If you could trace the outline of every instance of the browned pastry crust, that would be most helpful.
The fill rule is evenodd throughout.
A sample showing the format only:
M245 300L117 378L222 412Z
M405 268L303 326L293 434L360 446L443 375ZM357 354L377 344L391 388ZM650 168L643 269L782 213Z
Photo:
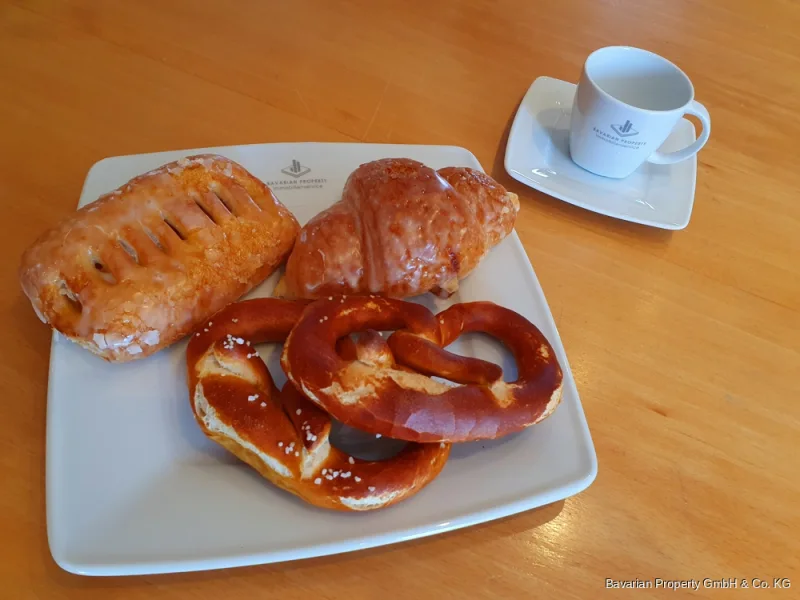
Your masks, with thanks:
M341 200L311 220L302 230L287 263L286 273L276 293L286 297L317 298L334 294L372 293L395 297L407 297L431 291L450 295L458 288L458 280L469 274L490 249L512 231L519 208L518 198L482 172L467 168L449 167L436 171L411 159L384 159L361 165L346 182Z
M67 337L107 360L120 362L145 357L181 338L199 324L263 280L283 261L291 249L299 229L297 221L264 184L236 163L218 155L200 155L176 161L137 177L82 209L43 235L23 254L20 269L20 282L40 318Z
M253 346L258 343L282 342L300 317L307 303L267 298L236 303L221 311L192 337L187 349L187 361L190 402L198 424L206 435L252 467L272 483L314 505L328 509L358 511L377 509L396 503L417 493L439 474L449 456L450 444L408 444L396 455L384 461L368 461L349 456L330 444L331 417L305 397L290 382L278 393L268 370ZM391 353L378 334L374 333L343 352L351 358L377 363L391 361Z
M314 301L306 309L285 343L281 363L288 378L307 397L342 422L368 432L414 442L460 442L497 438L538 423L552 414L562 399L563 374L553 347L537 327L518 313L489 302L458 303L435 315L421 304L373 296L331 297ZM502 368L479 359L455 355L444 349L461 335L470 332L487 333L502 342L511 351L517 365L517 379L507 382L502 379ZM370 329L381 331L396 330L387 341L388 353L403 369L385 361L365 360L356 352L355 358L341 355L342 337ZM375 337L363 350L369 351L381 342ZM429 376L436 376L462 385L451 385Z

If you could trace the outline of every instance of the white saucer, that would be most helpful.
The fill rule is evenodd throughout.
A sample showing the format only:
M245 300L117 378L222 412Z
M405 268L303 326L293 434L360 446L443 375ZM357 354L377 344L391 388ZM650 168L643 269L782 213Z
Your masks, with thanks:
M505 167L508 173L518 181L564 201L601 214L646 225L673 230L683 229L688 225L693 207L696 177L696 156L671 166L646 163L626 179L612 179L594 175L573 163L569 154L569 140L570 118L576 85L571 83L548 77L540 77L534 81L521 103L510 131L505 158ZM696 137L694 126L687 119L681 119L661 149L665 151L677 150L690 144Z

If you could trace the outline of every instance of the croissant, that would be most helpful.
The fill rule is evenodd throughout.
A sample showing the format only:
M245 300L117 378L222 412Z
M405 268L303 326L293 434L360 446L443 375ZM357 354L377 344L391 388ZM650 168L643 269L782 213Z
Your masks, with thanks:
M379 160L361 165L347 179L341 200L316 216L303 227L287 262L285 274L276 291L276 295L291 298L315 298L337 294L374 294L402 298L430 292L446 297L458 290L458 281L468 275L488 252L512 231L519 209L518 198L484 173L470 168L448 167L436 171L414 160L400 158Z

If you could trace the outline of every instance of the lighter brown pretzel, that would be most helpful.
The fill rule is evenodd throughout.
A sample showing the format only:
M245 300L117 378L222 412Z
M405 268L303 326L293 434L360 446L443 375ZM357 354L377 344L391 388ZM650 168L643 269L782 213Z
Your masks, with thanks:
M413 495L437 476L446 462L450 449L450 444L408 444L399 454L385 461L365 461L347 455L330 444L331 417L306 398L289 382L278 392L266 366L253 346L258 343L283 341L300 317L307 303L270 299L257 299L231 305L216 315L192 337L187 350L187 363L191 406L198 423L205 434L255 469L274 484L317 506L334 509L362 511L384 507ZM357 355L377 366L391 360L391 353L373 337L361 344L344 347L343 355L354 360Z
M281 363L289 378L304 394L339 420L360 429L399 439L421 442L451 441L456 442L496 438L537 423L554 411L561 398L562 373L553 348L536 326L517 313L488 302L455 305L435 316L423 306L394 299L363 297L333 297L310 304L286 341ZM427 374L440 376L465 385L452 386L433 379L424 374L342 358L335 351L337 340L354 332L372 328L380 330L399 330L388 340L397 362ZM455 356L442 348L468 331L483 331L501 340L516 358L519 378L513 382L503 382L500 367L478 359Z

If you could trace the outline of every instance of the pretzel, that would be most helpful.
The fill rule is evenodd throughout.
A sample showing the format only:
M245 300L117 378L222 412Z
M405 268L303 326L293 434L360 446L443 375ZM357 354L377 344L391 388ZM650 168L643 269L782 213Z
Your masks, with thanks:
M342 510L363 511L388 506L415 494L438 475L449 456L450 444L408 444L396 456L384 461L366 461L351 457L330 444L331 417L306 398L289 382L278 392L266 366L254 348L254 344L283 341L300 318L307 303L272 299L256 299L231 305L216 315L192 336L187 351L187 360L190 400L194 415L203 432L276 485L319 507ZM358 356L374 365L391 365L391 352L376 332L357 343L343 344L342 355L353 360Z
M457 442L496 438L538 423L554 411L561 398L562 372L551 345L535 325L514 311L486 302L455 305L436 316L422 305L372 296L341 297L320 300L310 305L287 339L281 359L283 368L291 382L309 398L339 420L357 428L398 439L420 442ZM462 334L471 331L485 332L501 340L516 358L519 378L513 382L503 382L501 368L482 360L454 355L443 348ZM336 353L337 340L355 332L368 329L397 330L387 341L398 363L422 373L344 358ZM428 375L435 375L463 385L454 386L433 379Z

